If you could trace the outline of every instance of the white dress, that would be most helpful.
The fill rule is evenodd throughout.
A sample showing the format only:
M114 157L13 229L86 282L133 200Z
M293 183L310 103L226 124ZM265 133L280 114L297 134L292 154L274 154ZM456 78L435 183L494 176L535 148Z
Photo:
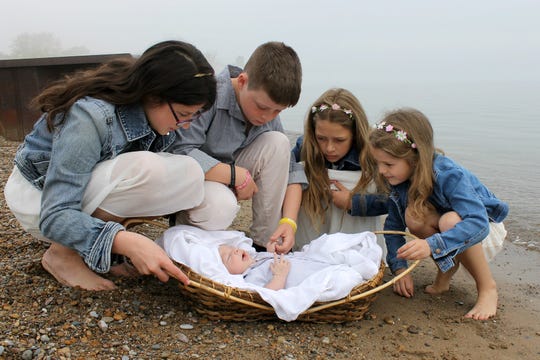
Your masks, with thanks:
M325 222L319 226L318 231L316 230L309 217L302 208L300 209L297 222L297 231L295 235L295 243L294 250L298 250L308 243L312 240L317 238L323 234L331 234L340 232L348 234L359 233L366 231L373 231L382 230L383 220L384 216L363 217L361 216L352 216L343 210L331 204L325 216ZM341 170L328 169L329 180L337 180L348 189L352 190L358 181L361 175L361 171ZM383 236L377 235L377 241L380 246L385 249ZM369 192L375 192L375 186L373 183L368 189Z

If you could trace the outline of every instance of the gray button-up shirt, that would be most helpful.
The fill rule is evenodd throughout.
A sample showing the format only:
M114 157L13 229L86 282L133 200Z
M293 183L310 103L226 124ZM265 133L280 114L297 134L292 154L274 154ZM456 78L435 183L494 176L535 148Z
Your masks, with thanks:
M241 73L242 69L233 66L229 66L217 76L217 98L212 108L207 111L198 119L192 123L189 129L180 128L177 132L178 136L170 151L174 153L188 155L198 161L205 173L221 162L226 163L233 163L240 151L249 145L261 134L268 131L275 131L284 132L279 116L262 126L252 126L247 135L245 132L247 121L244 116L237 101L231 80ZM291 159L289 170L289 184L295 183L308 184L302 165Z

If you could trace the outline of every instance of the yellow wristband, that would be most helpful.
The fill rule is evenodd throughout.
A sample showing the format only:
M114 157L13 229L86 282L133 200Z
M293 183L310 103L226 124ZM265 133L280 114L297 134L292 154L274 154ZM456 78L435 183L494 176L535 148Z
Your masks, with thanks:
M279 224L289 224L292 228L294 233L296 233L297 229L297 225L295 221L293 219L286 217L284 217L280 219Z

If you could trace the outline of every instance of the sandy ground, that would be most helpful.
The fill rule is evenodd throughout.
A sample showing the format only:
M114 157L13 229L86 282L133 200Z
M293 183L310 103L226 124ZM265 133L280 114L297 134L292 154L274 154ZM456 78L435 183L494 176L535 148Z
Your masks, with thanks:
M430 283L436 271L434 263L423 261L413 272L416 286L414 299L404 299L393 294L391 288L380 291L364 320L339 324L321 324L274 321L244 322L212 321L194 312L179 292L176 280L163 284L151 277L132 279L114 279L119 289L108 292L88 292L61 286L40 266L40 259L47 246L35 241L21 230L5 204L2 192L0 204L0 359L289 359L470 359L540 359L540 253L507 242L505 248L491 264L499 289L500 299L497 317L487 321L473 321L461 317L474 304L476 295L474 284L467 273L460 270L456 275L450 291L442 296L432 297L422 292L424 285ZM0 186L2 190L12 165L11 161L17 144L0 139L1 160L0 169ZM233 227L245 231L250 224L249 207L247 202ZM509 233L516 232L509 223Z

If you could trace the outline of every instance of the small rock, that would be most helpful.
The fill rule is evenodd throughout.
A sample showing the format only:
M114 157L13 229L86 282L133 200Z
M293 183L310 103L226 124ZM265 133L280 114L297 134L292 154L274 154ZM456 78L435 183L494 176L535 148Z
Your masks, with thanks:
M160 321L159 324L161 326L166 326L167 324L167 322L165 321Z
M376 314L366 313L365 313L363 317L366 320L374 320L378 317L377 316Z
M322 343L324 344L328 344L330 343L330 339L327 337L323 337L322 339Z
M54 298L52 297L50 297L46 299L44 304L47 306L48 305L53 301L54 301Z
M68 347L64 347L60 349L58 349L58 352L59 354L69 358L71 355L70 348Z
M185 343L188 343L189 341L188 337L184 334L183 333L179 333L176 337L179 341L181 341Z
M92 311L88 314L92 317L95 318L99 318L99 315L96 313L98 312Z
M107 323L103 320L101 320L98 322L98 326L103 332L107 331L108 327Z
M3 345L2 347L0 344L0 356L4 353L5 349Z
M412 334L418 334L419 332L419 328L414 325L410 325L407 329L408 332Z
M33 354L32 350L25 350L22 354L22 359L25 360L31 360L33 356Z
M395 322L393 318L389 316L388 316L383 319L383 320L386 324L393 325L395 324Z
M193 325L189 324L182 324L181 323L180 328L185 330L189 330L193 329Z

